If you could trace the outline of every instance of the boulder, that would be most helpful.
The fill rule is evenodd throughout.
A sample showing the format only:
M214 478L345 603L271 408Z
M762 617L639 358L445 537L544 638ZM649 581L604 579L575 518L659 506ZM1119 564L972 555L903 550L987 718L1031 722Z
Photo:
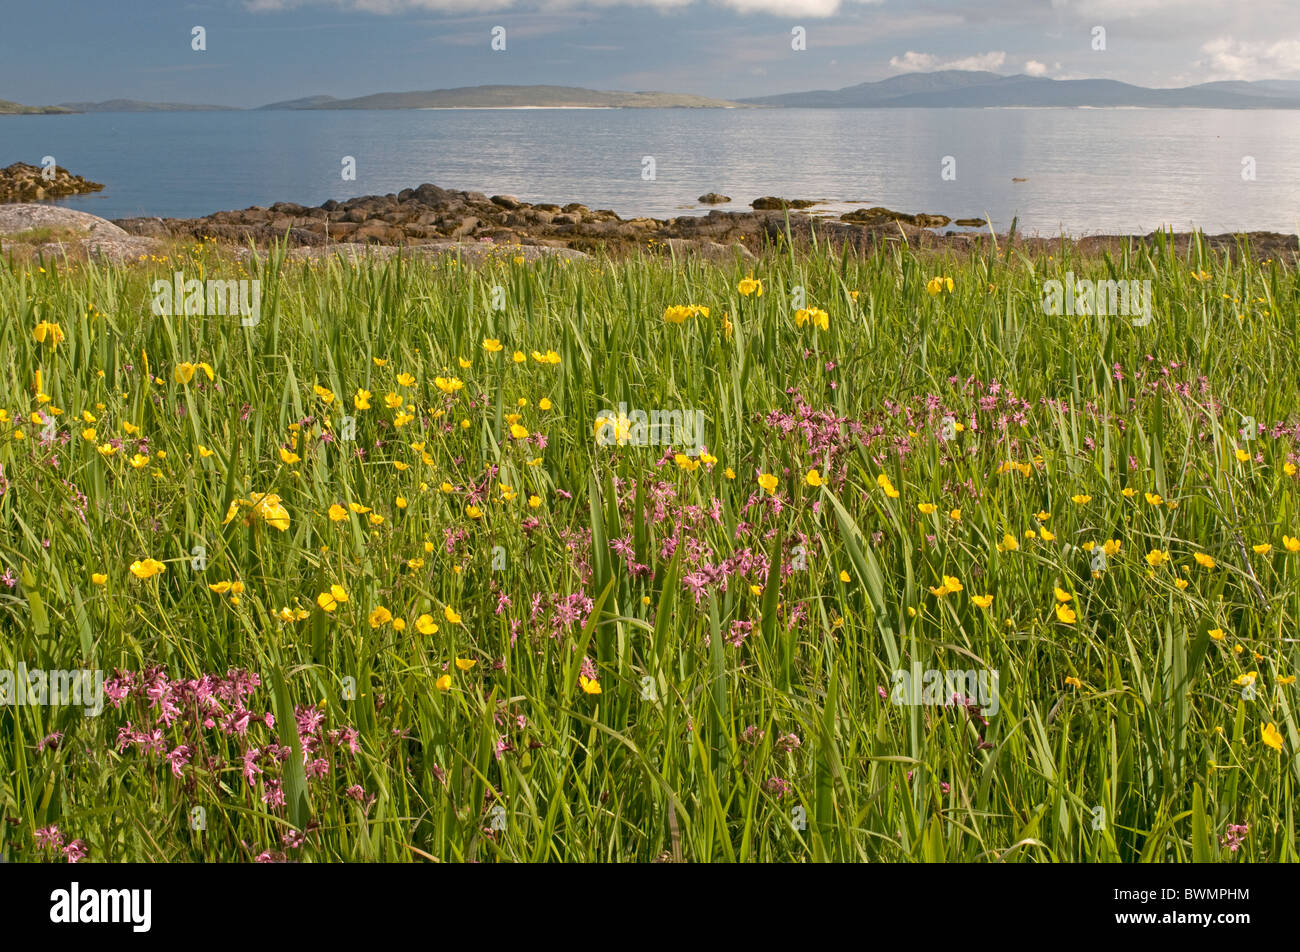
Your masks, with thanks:
M11 235L42 228L63 231L74 231L98 237L124 237L128 232L109 221L87 213L52 205L33 204L0 205L0 235Z
M771 196L766 196L751 202L751 207L756 210L780 210L809 208L819 203L813 200L787 199Z
M698 202L704 204L720 204L730 202L731 198L716 192L708 192L697 199Z

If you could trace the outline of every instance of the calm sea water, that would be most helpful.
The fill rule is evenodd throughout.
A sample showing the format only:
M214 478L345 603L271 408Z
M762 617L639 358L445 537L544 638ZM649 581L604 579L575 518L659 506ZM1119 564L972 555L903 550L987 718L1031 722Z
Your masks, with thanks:
M733 210L762 195L833 200L841 212L850 201L959 217L989 217L1000 230L1018 216L1020 230L1042 234L1143 233L1163 227L1296 232L1300 219L1300 115L1293 111L1035 109L947 110L630 110L461 110L183 113L0 117L0 166L54 155L59 165L107 186L101 194L71 198L64 204L109 218L136 216L189 217L284 200L312 204L364 194L396 192L429 181L442 187L514 194L527 201L579 202L629 217L703 213L695 198L709 190L731 195ZM341 159L356 157L357 180L341 180ZM944 156L956 159L956 180L940 179ZM1245 156L1255 159L1255 181L1242 179ZM655 157L655 179L643 179L644 156Z

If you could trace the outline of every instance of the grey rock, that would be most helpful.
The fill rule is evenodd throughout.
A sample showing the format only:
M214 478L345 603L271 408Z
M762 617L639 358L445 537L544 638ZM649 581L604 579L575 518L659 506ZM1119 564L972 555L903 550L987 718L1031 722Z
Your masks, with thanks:
M37 228L70 229L100 237L125 237L128 233L108 220L83 212L56 206L37 204L15 204L11 205L0 205L0 235L11 235Z

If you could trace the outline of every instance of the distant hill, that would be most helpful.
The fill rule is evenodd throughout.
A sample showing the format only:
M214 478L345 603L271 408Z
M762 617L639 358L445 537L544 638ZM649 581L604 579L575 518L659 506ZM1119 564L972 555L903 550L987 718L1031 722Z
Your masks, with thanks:
M0 99L0 115L58 114L66 114L72 110L57 106L25 106L18 103Z
M83 113L133 113L187 111L226 111L234 108L225 106L153 102L125 99L115 99L101 102L80 102L59 104L66 110Z
M258 107L261 110L300 110L318 108L328 108L328 104L338 102L336 97L325 95L318 95L297 99L277 102Z
M628 108L703 108L736 107L738 103L695 95L655 92L610 92L571 87L536 85L531 86L490 85L437 90L376 94L353 98L313 97L260 107L266 109L306 109L310 110L363 109L603 107Z
M1226 108L1300 108L1300 83L1289 81L1219 82L1179 88L1155 89L1104 79L1061 80L1023 75L1005 76L989 72L948 70L929 73L912 73L834 90L819 90L745 99L744 103L769 107L836 108L869 107L880 108L1095 107Z

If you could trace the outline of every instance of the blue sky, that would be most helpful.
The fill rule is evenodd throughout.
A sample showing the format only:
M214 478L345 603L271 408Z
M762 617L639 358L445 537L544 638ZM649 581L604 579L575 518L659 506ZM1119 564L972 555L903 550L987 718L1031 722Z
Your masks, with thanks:
M320 93L346 97L371 93L497 83L543 83L613 89L689 92L728 98L850 85L904 72L952 67L1067 78L1100 77L1160 87L1223 79L1300 79L1300 0L706 0L213 0L177 4L166 0L11 0L5 5L0 43L0 98L31 104L124 98L247 106ZM195 24L207 30L207 51L194 52L189 40ZM491 29L506 27L506 51L491 51ZM807 30L807 50L791 50L793 26ZM1106 28L1106 51L1091 49L1094 26Z

